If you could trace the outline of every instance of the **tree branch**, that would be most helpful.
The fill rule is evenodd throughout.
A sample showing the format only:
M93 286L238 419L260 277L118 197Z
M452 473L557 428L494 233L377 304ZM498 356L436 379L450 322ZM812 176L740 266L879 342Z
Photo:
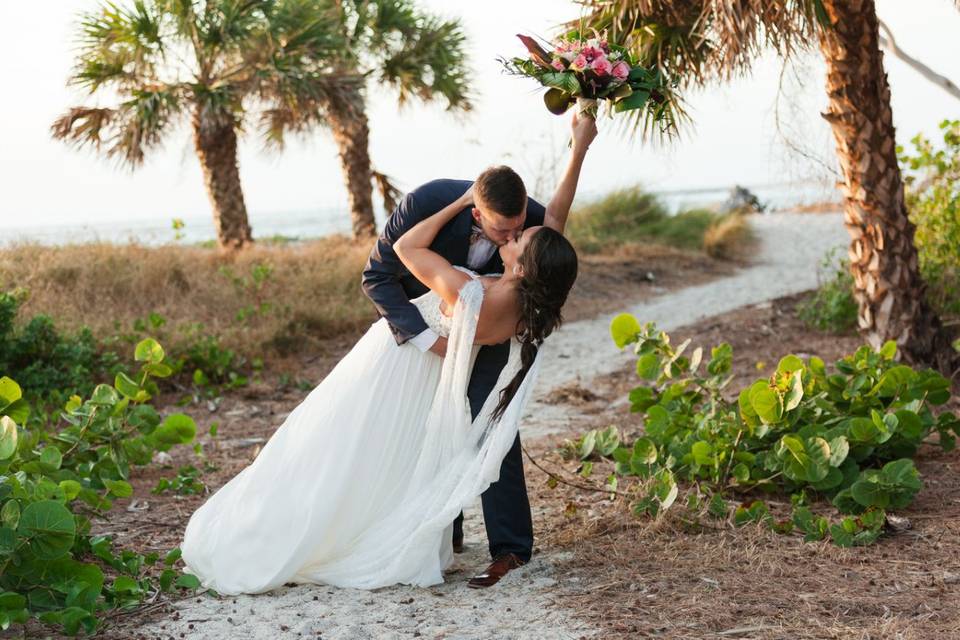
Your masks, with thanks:
M934 71L929 67L897 47L894 37L890 29L882 20L878 20L881 31L880 38L880 45L887 50L895 57L904 62L929 81L935 84L955 98L960 100L960 88L948 78Z

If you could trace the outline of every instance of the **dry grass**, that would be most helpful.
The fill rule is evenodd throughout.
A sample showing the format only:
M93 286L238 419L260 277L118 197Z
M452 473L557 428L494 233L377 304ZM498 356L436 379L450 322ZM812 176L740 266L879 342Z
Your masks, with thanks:
M753 235L745 214L735 213L720 218L711 224L703 234L703 247L705 252L712 257L720 259L731 259L742 258L752 243Z
M27 288L30 296L20 312L24 319L38 313L50 314L61 328L69 330L88 325L99 338L130 330L134 320L156 313L167 319L167 324L152 333L171 347L186 339L192 324L203 323L203 332L222 336L222 345L249 357L274 354L281 356L301 351L328 337L353 332L375 319L375 311L360 289L360 274L370 246L355 244L342 237L332 237L285 246L259 244L233 258L207 248L172 245L155 247L132 244L90 243L52 247L31 243L18 244L0 251L0 289ZM250 290L238 289L220 270L224 267L252 282L251 270L260 263L273 268L258 297ZM272 311L243 322L236 321L238 311L261 302L272 304Z

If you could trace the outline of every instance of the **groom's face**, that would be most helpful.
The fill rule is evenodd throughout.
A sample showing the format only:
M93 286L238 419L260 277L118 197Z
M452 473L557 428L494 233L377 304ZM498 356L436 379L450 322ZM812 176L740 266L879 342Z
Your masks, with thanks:
M500 214L488 207L481 199L477 198L475 205L472 211L474 220L488 238L498 247L503 246L508 242L517 238L523 231L526 215L526 206L519 215L510 217Z

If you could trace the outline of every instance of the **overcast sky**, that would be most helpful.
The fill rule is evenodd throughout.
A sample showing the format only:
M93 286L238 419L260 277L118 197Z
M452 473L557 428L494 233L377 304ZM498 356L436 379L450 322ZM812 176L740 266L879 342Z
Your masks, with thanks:
M136 173L123 170L89 152L74 150L49 138L49 124L65 108L85 98L64 85L71 67L77 11L94 7L96 0L0 0L0 63L5 81L0 109L0 226L129 219L209 216L209 207L188 131L183 126ZM515 32L549 34L552 24L579 15L577 6L566 0L460 2L422 0L421 6L462 19L468 32L478 100L473 114L458 119L435 106L414 106L398 112L393 94L375 89L370 93L371 153L376 168L394 177L405 189L436 177L472 178L487 165L504 162L513 165L531 185L547 172L550 159L562 152L569 120L548 114L532 81L502 75L496 56L522 54ZM817 173L815 167L787 154L774 129L774 107L781 64L772 56L760 63L751 77L688 97L695 127L665 148L628 140L611 122L600 120L601 134L588 159L581 185L587 195L639 182L652 189L663 189L773 183ZM283 155L266 154L255 136L243 140L240 157L242 180L249 209L255 214L344 206L345 194L336 148L329 136L322 133L293 143ZM949 0L878 0L879 14L890 26L903 49L960 83L960 13ZM921 130L932 132L944 117L960 117L960 103L888 55L886 63L892 89L895 122L901 144ZM796 142L828 158L833 140L818 115L823 106L823 68L814 54L799 65L806 89L789 82L781 116Z

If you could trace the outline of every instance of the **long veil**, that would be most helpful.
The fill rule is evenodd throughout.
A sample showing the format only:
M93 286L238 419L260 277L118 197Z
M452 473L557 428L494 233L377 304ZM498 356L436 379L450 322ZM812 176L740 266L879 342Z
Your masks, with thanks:
M452 559L451 530L453 519L492 483L498 479L502 461L515 439L522 412L534 384L540 361L538 356L499 422L491 423L491 415L499 400L499 393L520 369L520 345L515 339L511 340L509 357L494 388L475 420L471 420L467 389L477 349L473 343L484 293L480 280L472 279L461 288L455 309L440 381L426 422L424 440L407 490L391 513L361 535L348 556L333 561L321 560L315 564L307 563L297 574L297 580L308 581L320 580L329 584L371 589L399 582L425 586L442 582L442 571Z

